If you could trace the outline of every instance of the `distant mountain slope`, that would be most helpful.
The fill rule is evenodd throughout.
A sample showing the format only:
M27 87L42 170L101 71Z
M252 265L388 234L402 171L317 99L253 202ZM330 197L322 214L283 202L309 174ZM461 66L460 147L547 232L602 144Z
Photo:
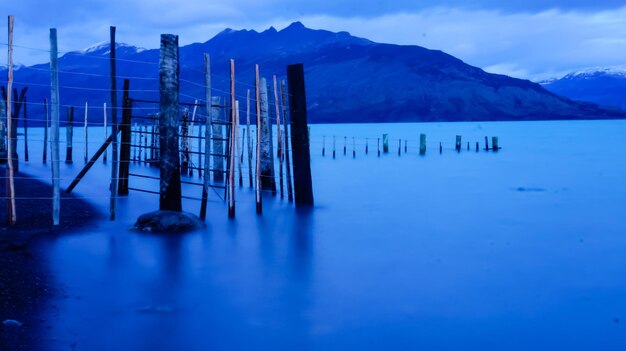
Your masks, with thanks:
M541 83L546 89L555 93L575 100L584 101L595 103L603 106L616 107L626 110L626 69L610 68L595 68L571 73L561 78Z
M225 96L228 90L228 60L233 57L236 61L237 95L245 107L246 89L252 89L254 64L260 65L262 75L270 80L273 74L283 77L289 63L304 63L305 67L309 113L312 122L372 122L561 119L612 118L625 117L626 113L598 107L594 104L575 102L548 91L538 84L505 76L487 73L445 53L416 46L404 46L376 43L341 32L337 33L321 30L310 30L297 21L279 32L272 28L262 32L227 29L205 43L197 43L181 47L181 100L189 101L204 97L203 80L203 53L211 53L213 94ZM97 45L83 51L68 53L59 59L62 103L82 106L87 99L93 107L109 100L109 78L108 45ZM120 44L118 48L118 62L119 88L124 77L131 77L131 98L158 100L158 50L146 50ZM16 86L29 85L28 101L42 101L49 93L49 66L45 64L20 68L16 73ZM96 108L93 119L101 119L102 113Z

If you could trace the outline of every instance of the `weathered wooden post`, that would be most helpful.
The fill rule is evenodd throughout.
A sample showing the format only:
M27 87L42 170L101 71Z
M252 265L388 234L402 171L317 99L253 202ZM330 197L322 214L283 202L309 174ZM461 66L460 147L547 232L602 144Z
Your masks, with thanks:
M383 153L388 153L389 151L389 143L388 134L383 134Z
M366 140L365 153L367 156L368 152L368 148L369 140L367 137Z
M498 138L499 137L495 136L493 137L492 138L492 150L494 151L498 151L500 149L498 143Z
M240 121L239 106L239 102L237 99L235 102L235 145L236 155L240 158L237 160L235 156L232 160L236 160L238 176L239 186L242 187L243 185L242 161L243 155L243 143L240 137ZM245 129L244 132L245 135Z
M277 147L278 149L277 154L279 161L279 187L280 195L281 199L284 198L284 191L283 168L283 158L284 160L283 151L284 148L281 128L280 117L281 115L279 107L278 90L276 74L273 77L273 85L275 108L276 117L277 125Z
M281 88L281 102L283 118L284 130L284 150L286 174L287 189L288 195L288 201L291 202L293 201L293 190L292 185L290 153L289 144L290 146L289 132L290 124L287 112L287 106L286 91L285 82L286 81L282 80L280 90Z
M401 149L402 143L401 139L397 140L399 141L398 148L398 156L401 156Z
M247 142L248 169L249 187L252 188L253 186L253 179L252 156L252 149L251 140L250 117L250 89L247 89L247 93L246 100L247 100L246 107L246 127L248 131L246 140Z
M118 141L117 136L118 132L117 109L117 87L116 64L116 48L115 37L116 27L112 26L110 28L110 59L111 97L111 115L112 121L111 125L112 149L112 162L111 175L110 198L110 219L111 221L115 220L116 197L118 196L117 191L117 187L118 183L116 178L118 175L118 170L119 166L118 161Z
M108 138L107 135L107 107L106 103L107 102L103 103L103 131L104 141L105 143ZM105 150L103 154L103 163L106 164L107 160L107 151Z
M179 91L179 57L178 36L169 34L161 34L160 57L160 84L159 88L160 96L159 130L160 144L160 201L159 210L182 211L179 147L178 126Z
M27 122L28 118L27 113L27 99L28 98L24 97L23 108L23 115L24 137L24 158L25 162L29 162L28 141L28 126Z
M476 142L476 147L475 148L476 150L474 151L478 152L479 150L479 142Z
M485 136L485 150L488 151L489 151L489 145L488 138L489 137Z
M5 97L3 92L0 92L0 163L5 163L7 158L6 153L7 155L7 151L6 136L7 132L5 122L7 115Z
M262 214L261 179L261 126L262 122L261 109L261 91L259 75L259 68L258 63L255 67L255 89L256 111L256 129L257 133L256 142L256 185L255 189L256 201L256 214Z
M47 164L48 142L48 136L49 122L49 118L48 107L47 98L44 98L44 117L45 121L44 132L43 155L42 156L44 165L46 162Z
M347 149L346 151L347 147L347 138L348 137L344 136L344 142L343 153L345 157L347 151Z
M336 155L336 136L333 136L333 159L335 159Z
M269 110L267 92L267 84L265 78L261 78L260 83L261 115L261 148L261 180L262 190L270 190L274 196L276 193L276 188L273 153L272 128L271 120L269 117Z
M51 85L51 152L52 174L52 187L53 191L52 210L53 225L58 226L60 222L60 169L59 130L59 93L58 70L58 57L57 32L55 28L50 28L50 63Z
M408 145L407 147L408 142L405 138L404 151L405 155L406 154L408 149Z
M440 141L439 146L440 155L442 152L442 144Z
M356 151L355 146L356 148L355 140L354 136L352 139L353 139L353 151L352 149L353 153L353 158L357 157L356 156Z
M213 180L216 182L224 182L224 157L225 153L224 144L225 137L223 134L223 121L219 121L220 111L221 107L217 107L212 110L211 117L212 121L217 121L217 123L212 123L213 152L214 153L213 158ZM212 97L212 105L222 106L221 97Z
M461 150L461 140L462 136L458 135L456 135L455 149L459 154Z
M86 100L85 104L84 125L84 162L87 163L88 161L88 110L88 103Z
M120 160L118 182L118 195L128 195L129 191L129 171L130 163L131 125L132 112L131 107L132 103L129 96L129 80L125 79L123 83L122 115L122 123L120 127L121 131Z
M12 103L11 94L13 82L13 52L13 30L14 20L13 16L8 16L8 71L7 94L7 109L6 107L7 115L8 138L9 140L7 160L8 170L7 199L8 221L9 225L15 225L17 221L16 213L15 198L14 176L13 161L14 147L12 144L11 140L13 136L12 123L13 125L11 109L12 111Z
M426 134L422 134L424 133L420 134L420 141L419 154L421 155L425 155L426 151Z
M467 145L467 151L471 150L470 149L470 143L468 140Z
M211 84L210 61L210 55L206 52L203 57L204 57L205 101L205 113L206 117L205 124L205 134L204 138L205 144L204 174L203 183L203 187L201 201L200 218L205 221L207 207L208 193L210 182L210 155L211 151L212 113L213 107L212 107Z
M378 156L379 158L381 154L380 145L380 138L377 138L377 150Z
M187 146L191 152L188 152L188 163L189 161L188 174L189 176L193 176L193 141L195 122L195 118L197 110L198 101L197 98L194 102L194 106L192 114L191 121L188 132L187 141Z
M69 164L73 163L73 156L72 158L73 150L73 127L74 111L74 107L70 106L67 110L66 131L66 159L64 163Z
M293 153L294 167L293 165L294 175L295 201L296 206L312 206L314 203L310 163L310 149L308 129L306 97L304 75L304 69L302 64L288 65L287 71L290 100L289 101L291 116L292 139L291 140Z
M235 98L235 63L233 59L230 59L230 126L230 148L229 153L230 161L228 162L229 168L229 179L228 184L229 188L228 195L228 218L235 218L235 195L234 179L235 167L234 169L235 160L237 139L236 128L237 130L236 122L238 106L238 103Z
M189 171L189 160L188 127L188 115L189 111L185 107L183 114L182 124L180 129L181 129L182 158L180 166L181 168L181 172L183 175L187 175Z
M322 152L322 156L325 156L325 134L323 137L323 143Z

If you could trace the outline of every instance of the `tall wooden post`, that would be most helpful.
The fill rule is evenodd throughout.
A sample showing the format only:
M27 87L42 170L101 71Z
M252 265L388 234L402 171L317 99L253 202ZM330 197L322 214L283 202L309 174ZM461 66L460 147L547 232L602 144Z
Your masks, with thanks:
M488 138L489 137L485 136L485 150L488 151L490 150L489 145Z
M26 97L24 97L23 108L23 117L24 139L24 158L25 162L29 162L28 140L28 125L27 120L28 122L27 107L27 101Z
M211 137L212 127L211 123L212 111L211 83L210 66L210 55L206 52L204 55L205 103L205 113L206 117L205 124L205 134L204 138L205 144L204 174L202 196L201 201L200 218L204 221L206 217L206 213L210 180L210 164L211 142Z
M160 61L160 106L159 125L160 147L160 210L182 211L179 149L178 144L179 74L179 57L178 36L169 34L161 34Z
M236 155L240 158L237 160L236 158L232 159L236 161L238 169L238 173L239 187L243 186L242 162L243 154L243 143L241 139L240 132L240 124L239 103L238 99L235 103L235 145ZM245 135L245 130L244 133Z
M278 150L277 154L279 161L279 187L280 195L281 199L284 198L283 173L283 144L280 119L281 114L279 109L279 105L277 83L277 79L275 74L273 77L273 82L274 98L276 115L277 127L277 146Z
M213 180L216 182L224 182L224 162L225 160L224 155L226 154L224 144L225 136L223 132L223 119L218 117L222 115L223 107L217 107L212 110L212 120L218 123L212 123L213 154L213 164L212 168L214 169L213 176ZM214 101L213 105L222 105L221 98L213 97Z
M12 57L13 53L13 32L14 20L13 16L8 16L8 71L7 94L7 109L7 118L8 140L9 138L7 159L8 171L7 198L8 202L7 206L8 214L8 221L9 225L15 225L17 220L16 216L15 197L13 158L14 151L11 139L13 138L12 117L12 99L11 97L13 81L13 61Z
M50 48L51 96L51 152L53 196L52 205L53 226L58 226L60 222L60 169L59 130L59 93L58 70L58 58L57 31L53 27L50 31Z
M246 106L246 127L248 132L247 135L247 143L248 165L249 185L252 189L253 185L253 179L252 156L251 134L250 123L250 89L247 89Z
M255 89L256 111L256 129L257 133L256 144L256 187L255 191L256 199L256 214L262 214L261 179L261 126L262 122L261 109L260 88L259 69L258 63L255 67Z
M7 132L5 123L7 115L5 97L3 92L0 92L0 163L6 162L7 145L6 142Z
M230 135L231 140L229 154L230 158L229 167L229 179L228 216L230 218L235 218L235 185L234 187L235 156L237 153L236 145L237 145L236 121L237 117L238 103L235 98L235 64L232 58L230 62L230 121L231 122Z
M88 133L88 103L86 100L85 104L84 125L84 161L86 164L89 160L88 155L88 146L89 142Z
M66 159L64 163L69 164L73 163L73 127L74 111L74 107L70 106L67 110L66 129Z
M274 168L272 128L271 120L269 116L269 110L267 88L267 83L265 78L261 78L260 83L261 122L260 128L261 130L261 180L262 190L268 190L272 192L272 194L276 194L276 186Z
M289 92L290 98L289 102L291 114L291 119L292 137L291 142L293 151L295 199L296 206L312 206L314 202L310 163L310 150L307 115L307 110L304 75L304 69L302 64L288 65L287 71Z
M112 162L111 175L110 198L110 219L112 222L115 218L115 209L118 183L116 179L118 175L118 141L117 136L118 132L117 109L117 87L116 64L116 46L115 37L116 27L112 26L110 28L110 67L111 89L111 117L112 121L111 125L112 147Z
M130 143L131 145L131 120L132 112L131 107L132 103L129 96L129 80L125 79L123 83L122 115L122 122L120 126L121 132L120 159L118 181L118 195L128 195L129 191L129 173L131 150Z
M293 194L291 170L290 151L289 146L290 142L289 135L289 130L290 126L289 119L287 111L287 106L286 91L285 82L286 81L282 80L280 90L281 88L281 102L283 118L284 132L284 150L286 175L286 179L288 196L288 201L291 202L293 201Z
M420 134L420 139L419 154L421 155L425 155L426 151L426 134Z
M106 142L107 138L107 108L106 101L103 105L103 129L104 139ZM106 149L103 154L103 163L106 164L107 160L107 154Z
M462 143L461 138L463 138L459 135L456 135L455 147L456 151L460 153L461 149L461 145Z
M44 98L44 116L45 120L44 133L43 154L42 159L43 157L43 161L44 165L47 161L48 145L48 137L49 121L48 102L47 98Z

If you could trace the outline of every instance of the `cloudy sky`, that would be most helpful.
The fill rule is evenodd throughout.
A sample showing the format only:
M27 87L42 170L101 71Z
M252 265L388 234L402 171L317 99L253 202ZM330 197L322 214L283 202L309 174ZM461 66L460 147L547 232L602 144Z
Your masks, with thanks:
M55 27L59 30L59 46L61 51L78 50L108 39L109 25L118 26L118 41L148 48L157 48L160 33L178 33L182 44L205 41L225 28L263 30L271 26L281 29L297 19L310 28L344 31L379 42L415 45L442 50L485 70L533 80L539 80L563 75L574 70L598 66L626 66L626 2L619 0L472 0L420 0L230 0L226 1L204 0L88 0L0 0L2 14L15 16L14 44L35 49L15 48L15 62L30 64L47 61L48 28ZM0 27L0 43L6 44L7 33L6 24ZM6 64L6 45L0 45L0 64Z

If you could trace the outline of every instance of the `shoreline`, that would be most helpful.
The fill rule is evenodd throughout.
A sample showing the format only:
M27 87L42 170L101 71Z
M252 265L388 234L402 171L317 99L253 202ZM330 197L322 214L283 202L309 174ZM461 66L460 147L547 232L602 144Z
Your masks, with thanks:
M17 224L10 228L7 224L6 186L0 185L0 250L0 350L38 350L45 349L41 337L47 326L47 321L41 316L47 301L57 293L51 274L48 270L44 253L45 240L62 235L74 234L92 221L105 217L102 213L98 212L93 206L83 200L61 191L61 215L59 228L52 227L51 200L41 198L51 197L52 190L50 185L18 172L15 177ZM1 323L6 320L17 320L22 326L5 326ZM0 167L0 178L6 180L6 167Z

